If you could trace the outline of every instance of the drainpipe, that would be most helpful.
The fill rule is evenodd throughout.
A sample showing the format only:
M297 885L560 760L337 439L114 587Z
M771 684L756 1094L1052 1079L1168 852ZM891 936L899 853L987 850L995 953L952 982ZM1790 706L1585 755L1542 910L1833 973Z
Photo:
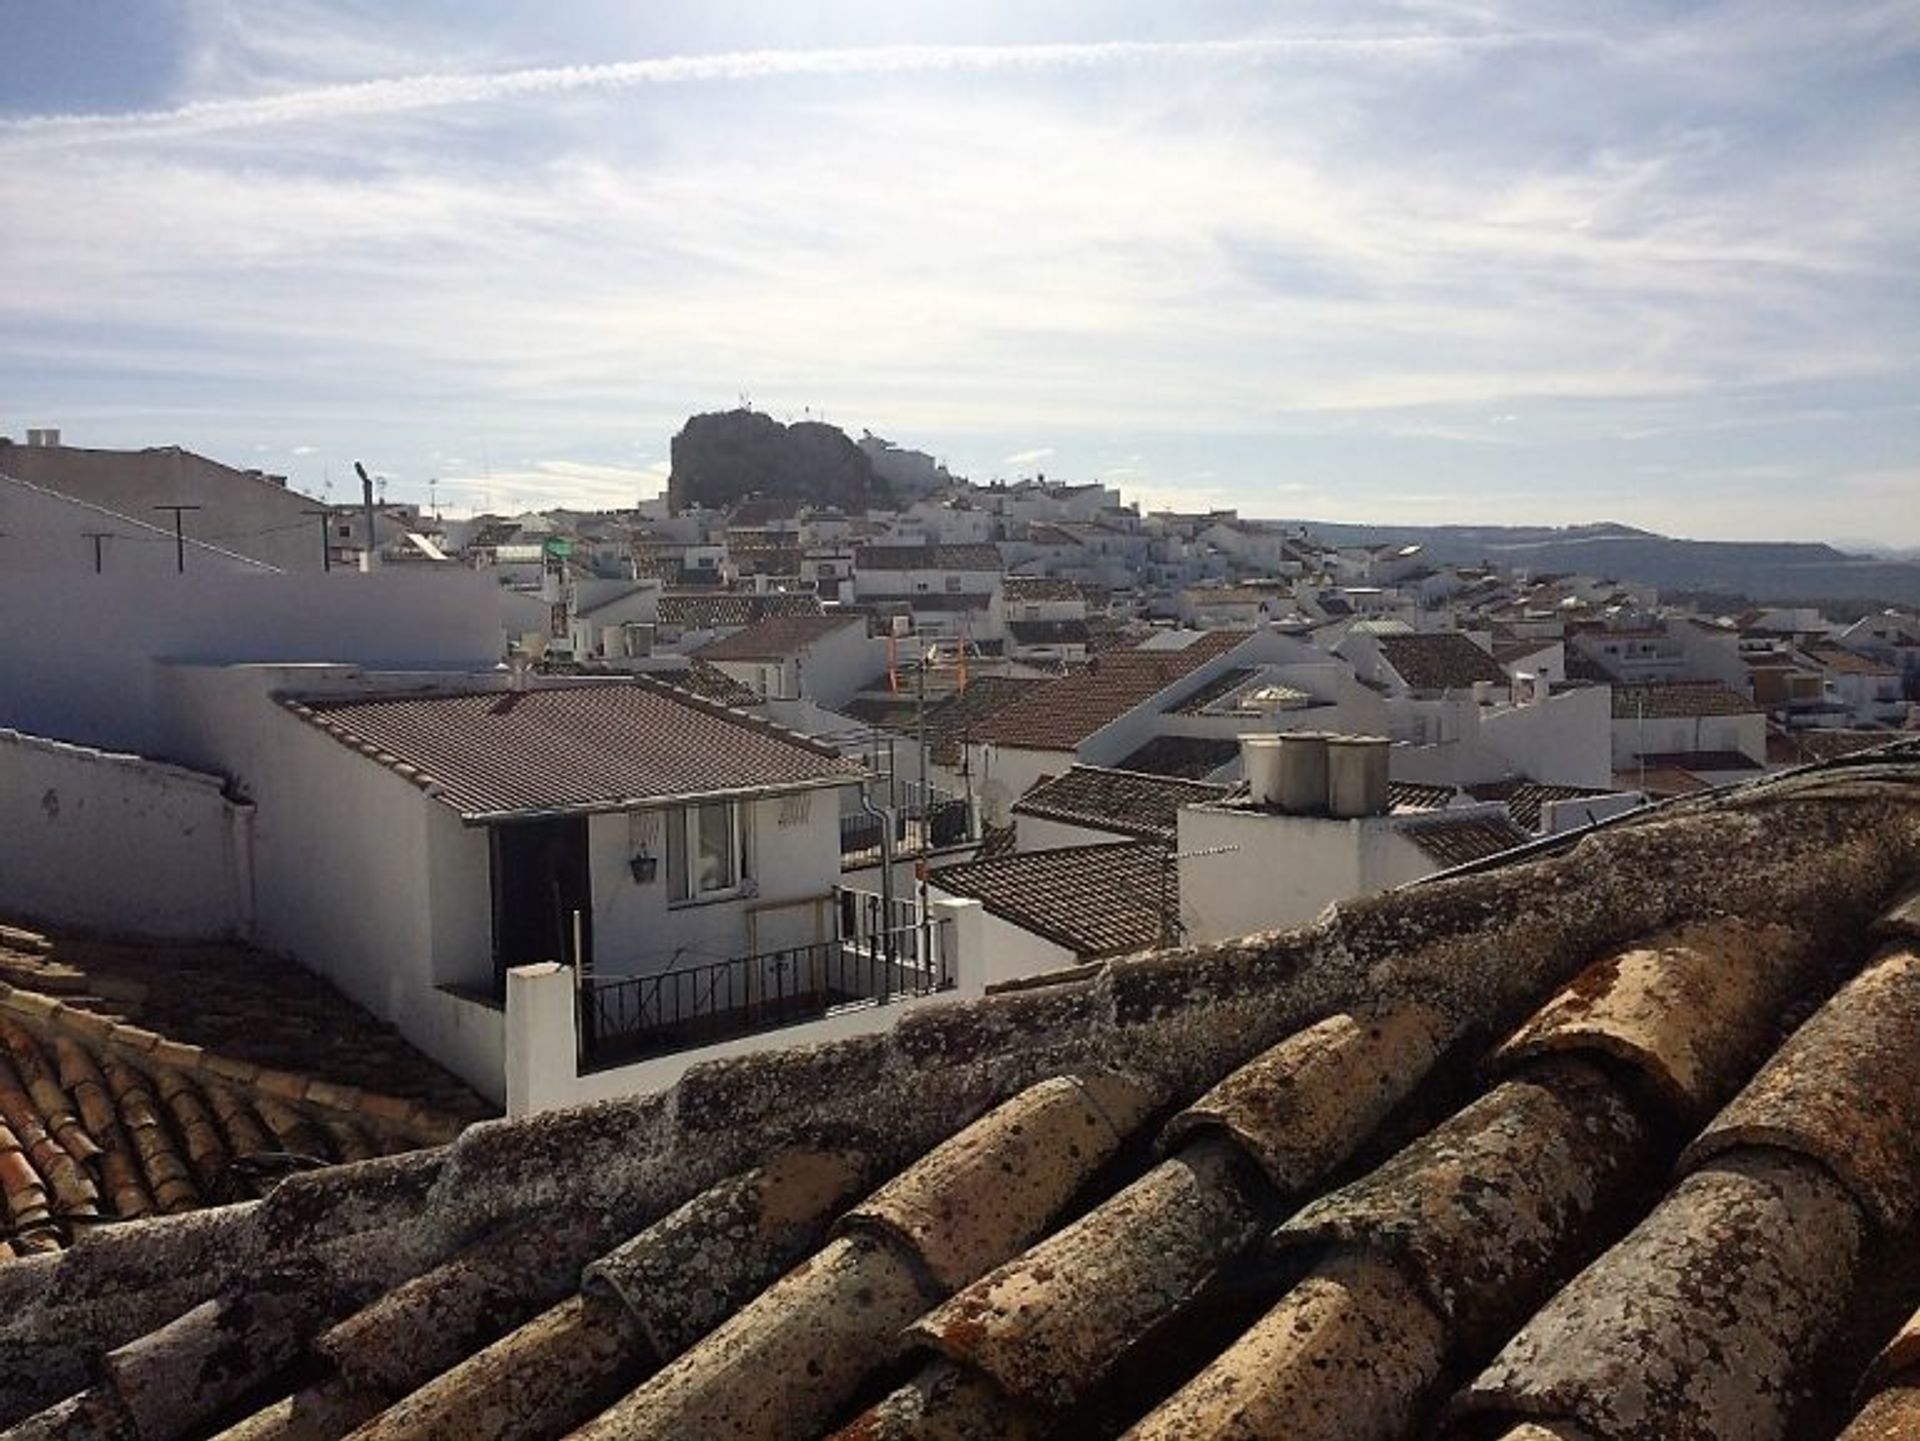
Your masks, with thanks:
M889 808L884 809L874 805L869 795L870 782L863 782L860 788L860 803L864 813L881 822L881 861L882 933L886 940L885 949L886 963L891 967L892 957L892 907L894 890L893 869L894 862L893 841L894 812Z

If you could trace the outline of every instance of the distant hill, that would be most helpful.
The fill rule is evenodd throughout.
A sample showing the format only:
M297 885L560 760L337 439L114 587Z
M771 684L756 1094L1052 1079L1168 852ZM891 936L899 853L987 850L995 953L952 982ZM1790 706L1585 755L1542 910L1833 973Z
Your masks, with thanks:
M1281 523L1300 526L1335 545L1421 544L1435 563L1491 563L1543 573L1576 572L1667 589L1738 594L1764 602L1872 601L1882 605L1920 606L1920 562L1849 554L1820 542L1729 542L1674 539L1613 522L1567 527L1464 525L1430 526L1371 526L1300 520Z
M871 459L839 429L826 423L805 421L787 425L756 411L736 410L692 416L671 442L671 469L668 486L669 507L676 512L696 505L724 509L753 494L857 511L891 502L890 489L875 473Z

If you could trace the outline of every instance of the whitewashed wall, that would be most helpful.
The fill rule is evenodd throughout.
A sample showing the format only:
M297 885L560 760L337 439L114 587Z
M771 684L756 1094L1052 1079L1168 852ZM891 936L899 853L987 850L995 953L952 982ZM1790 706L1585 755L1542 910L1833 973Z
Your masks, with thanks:
M154 663L169 659L204 662L337 662L434 669L491 667L499 659L500 625L494 588L485 578L462 570L313 574L26 574L0 568L0 676L0 725L44 736L144 754L161 754L154 718Z
M252 807L228 800L219 777L122 754L90 749L0 730L0 913L108 931L172 938L244 938L252 926Z

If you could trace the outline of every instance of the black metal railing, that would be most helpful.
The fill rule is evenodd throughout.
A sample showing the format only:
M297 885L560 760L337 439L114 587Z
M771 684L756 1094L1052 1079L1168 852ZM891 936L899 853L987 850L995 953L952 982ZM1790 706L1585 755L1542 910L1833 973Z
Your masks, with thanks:
M906 923L858 928L839 939L632 977L582 977L579 998L582 1071L602 1069L817 1020L841 1009L862 1005L884 1005L952 989L956 980L946 920L919 922L911 904L895 901L892 908L896 921L907 906ZM880 921L884 917L855 901L856 920Z
M895 811L893 843L896 851L903 854L961 844L969 838L971 826L971 808L968 800L935 790L923 803L916 787L913 792ZM843 859L877 858L881 850L882 818L855 811L840 816L841 852Z

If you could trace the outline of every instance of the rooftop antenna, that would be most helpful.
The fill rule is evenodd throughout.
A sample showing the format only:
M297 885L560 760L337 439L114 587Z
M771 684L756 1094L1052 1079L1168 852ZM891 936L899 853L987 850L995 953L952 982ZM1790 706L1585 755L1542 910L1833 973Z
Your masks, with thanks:
M438 477L431 477L429 481L430 505L436 523L440 520L440 513L437 500Z

